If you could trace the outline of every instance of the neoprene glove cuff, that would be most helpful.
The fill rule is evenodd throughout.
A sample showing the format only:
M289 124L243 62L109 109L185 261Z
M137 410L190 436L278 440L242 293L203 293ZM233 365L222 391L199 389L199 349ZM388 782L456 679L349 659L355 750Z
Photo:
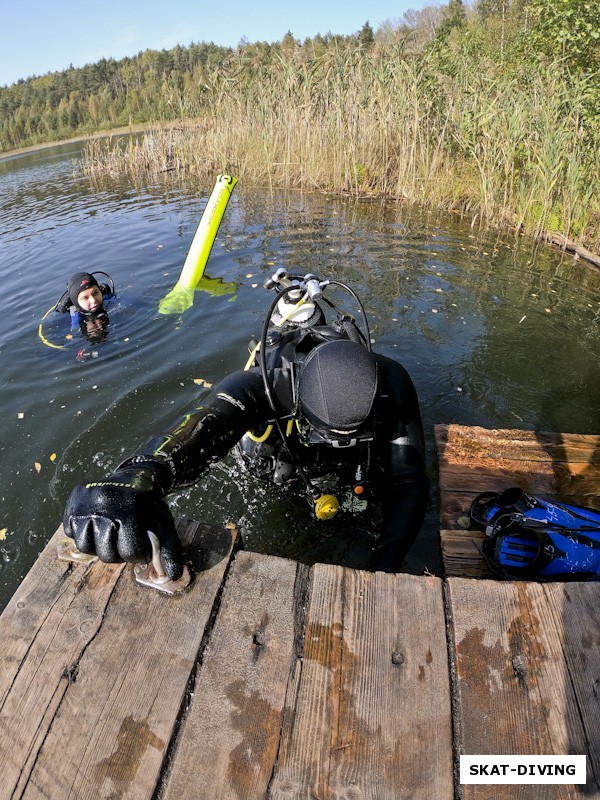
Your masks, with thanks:
M109 479L119 478L125 472L132 477L131 482L134 489L136 481L136 472L139 473L138 481L146 479L165 496L170 492L175 480L175 471L171 460L168 456L162 457L140 454L130 457L123 462L110 474Z

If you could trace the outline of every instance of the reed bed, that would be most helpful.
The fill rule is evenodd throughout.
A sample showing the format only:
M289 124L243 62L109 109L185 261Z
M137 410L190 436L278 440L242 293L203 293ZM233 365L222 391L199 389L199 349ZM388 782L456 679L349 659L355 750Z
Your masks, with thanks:
M468 63L450 77L435 71L423 60L406 60L400 49L389 46L368 52L331 49L311 58L302 48L264 63L251 63L242 51L201 87L187 84L178 102L195 121L172 127L155 126L138 139L88 142L81 167L92 180L127 176L133 182L160 177L209 186L217 172L233 172L247 185L382 195L429 207L466 212L486 226L510 226L540 237L553 230L578 239L597 251L600 243L600 199L597 166L600 161L600 137L595 126L585 122L584 91L578 94L553 64L518 76L476 73Z

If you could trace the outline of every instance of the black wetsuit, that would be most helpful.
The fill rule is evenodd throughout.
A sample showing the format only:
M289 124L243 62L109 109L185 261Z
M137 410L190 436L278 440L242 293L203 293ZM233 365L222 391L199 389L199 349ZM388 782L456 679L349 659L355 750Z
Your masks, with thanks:
M66 504L63 521L65 530L82 552L97 554L103 562L147 560L149 551L148 529L160 538L163 563L171 579L181 576L183 554L166 498L169 493L195 483L213 462L221 459L237 445L247 464L259 474L282 485L301 476L309 492L329 475L351 490L361 489L380 502L383 515L381 534L373 553L371 568L395 573L421 527L428 501L429 484L426 472L423 434L417 394L407 371L394 360L370 353L354 338L352 326L336 330L328 326L317 326L304 330L277 331L265 353L266 382L259 367L233 373L216 385L199 406L163 434L152 437L137 455L131 456L103 480L75 486ZM324 418L333 423L324 434L318 422ZM318 407L322 398L324 411Z
M255 368L231 374L214 387L199 407L162 435L150 439L142 453L124 462L123 467L160 462L165 492L195 483L211 462L223 457L236 445L248 467L261 477L283 484L298 478L298 466L319 486L319 477L336 475L338 485L351 490L358 485L366 496L379 501L383 512L383 529L374 553L372 567L386 571L396 571L413 542L422 523L428 502L429 483L426 472L423 433L417 394L408 373L397 361L374 353L379 377L369 434L348 446L308 442L302 431L302 419L296 425L297 413L294 386L296 367L316 342L340 335L322 328L317 334L290 333L277 348L277 367L270 371L277 416L269 404L260 370ZM280 427L274 426L263 443L247 437L248 430L255 433L254 439L262 439L267 426L273 423L275 415L280 418ZM284 432L285 444L281 440L280 431Z

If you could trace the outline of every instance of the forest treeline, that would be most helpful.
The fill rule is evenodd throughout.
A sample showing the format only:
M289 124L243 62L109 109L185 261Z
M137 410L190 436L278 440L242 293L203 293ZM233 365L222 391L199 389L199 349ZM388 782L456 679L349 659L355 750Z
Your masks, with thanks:
M368 22L353 36L317 35L300 43L290 31L279 43L241 41L235 49L202 42L160 51L147 50L127 59L112 59L24 80L0 90L0 149L7 150L142 123L151 123L153 128L138 140L90 140L84 166L91 177L127 172L132 178L147 171L214 177L216 171L231 170L248 182L303 188L380 193L435 207L459 209L488 224L507 224L539 236L554 231L598 251L600 242L600 54L600 12L596 0L476 0L471 4L450 0L448 4L407 12L401 20L389 20L374 30Z

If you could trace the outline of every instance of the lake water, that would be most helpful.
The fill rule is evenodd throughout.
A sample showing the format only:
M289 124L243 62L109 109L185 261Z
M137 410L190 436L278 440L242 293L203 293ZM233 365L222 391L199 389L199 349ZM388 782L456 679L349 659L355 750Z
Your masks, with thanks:
M79 146L66 145L0 161L0 275L3 293L0 338L0 609L5 603L61 521L63 505L74 483L101 477L154 433L188 411L205 390L200 382L213 383L245 363L249 338L259 333L271 296L261 284L278 267L348 281L362 298L370 319L374 349L400 360L411 373L421 400L432 481L432 505L422 532L406 563L407 572L438 571L438 519L434 424L447 423L586 433L600 433L600 272L555 251L506 234L480 233L459 217L433 215L378 200L342 199L321 194L276 193L236 186L208 264L209 286L228 293L196 292L194 305L181 316L158 315L158 303L176 281L212 185L197 192L153 186L95 191L78 172ZM215 467L196 487L170 498L173 512L222 525L230 517L238 522L248 549L297 559L365 566L372 535L351 524L311 522L307 507L274 488L242 475L230 459ZM69 340L66 317L52 312L39 323L64 290L69 275L80 270L105 270L115 279L118 296L110 311L109 337L94 346L78 335Z

